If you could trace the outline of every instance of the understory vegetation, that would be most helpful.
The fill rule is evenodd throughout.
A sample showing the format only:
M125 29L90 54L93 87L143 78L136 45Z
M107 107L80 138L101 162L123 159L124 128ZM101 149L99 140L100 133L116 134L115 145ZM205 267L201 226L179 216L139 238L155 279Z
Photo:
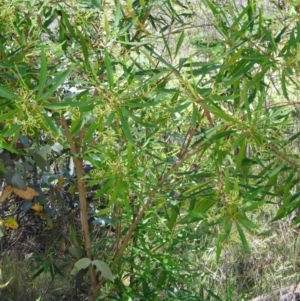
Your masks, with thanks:
M59 300L212 300L225 301L248 300L282 286L299 283L299 225L300 185L299 134L300 8L297 1L275 2L253 1L180 1L159 0L155 1L45 0L0 0L0 163L1 183L0 206L0 295L2 301Z

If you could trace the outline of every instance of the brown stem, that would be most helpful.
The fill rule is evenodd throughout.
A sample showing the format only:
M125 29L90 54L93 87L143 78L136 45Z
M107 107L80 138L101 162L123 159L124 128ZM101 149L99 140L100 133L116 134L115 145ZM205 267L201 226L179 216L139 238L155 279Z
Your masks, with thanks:
M80 152L80 143L77 148L76 145L70 134L68 125L63 115L62 118L62 125L65 131L66 137L70 145L71 153L73 156L74 163L76 168L77 184L80 206L81 223L85 245L85 249L87 256L90 260L93 260L90 235L88 223L88 218L87 205L85 184L83 180L83 159L77 156ZM89 274L91 285L89 295L89 301L93 301L96 299L99 288L99 282L96 276L95 270L91 265L89 269ZM79 140L81 143L84 136L84 129L82 129L79 136Z
M149 206L150 205L153 198L163 184L167 181L168 177L182 165L187 159L200 152L202 146L201 146L196 149L182 156L182 157L177 163L173 165L170 169L162 178L158 180L157 185L157 187L152 190L146 201L143 206L140 207L136 216L134 220L130 226L117 253L116 253L110 268L113 268L117 262L118 262L127 246L132 236L133 232L135 228L142 218L145 211Z
M149 6L149 7L146 11L141 21L139 22L143 25L144 25L149 16L152 9L152 6ZM131 42L135 41L141 32L141 28L139 27L136 32L134 36L132 37Z

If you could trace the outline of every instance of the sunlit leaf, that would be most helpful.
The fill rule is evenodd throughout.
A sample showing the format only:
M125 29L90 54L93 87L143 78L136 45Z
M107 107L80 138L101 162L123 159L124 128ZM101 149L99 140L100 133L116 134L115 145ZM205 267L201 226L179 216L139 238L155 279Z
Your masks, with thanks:
M19 226L17 222L14 217L8 217L3 221L3 225L7 228L12 229L17 229Z
M239 224L240 223L236 222L236 226L241 240L243 246L245 250L245 251L250 253L251 251L248 243L246 237L242 228Z
M70 74L72 71L72 69L68 69L60 73L52 80L53 84L45 93L41 95L39 99L42 100L46 99L52 95L58 88L59 86L63 84L66 79Z
M43 211L43 206L39 205L41 204L36 203L31 207L35 212L39 213Z
M111 271L111 270L108 265L104 262L100 260L93 260L91 263L96 266L97 271L101 272L101 275L105 278L113 282L114 282L114 277Z
M19 96L11 91L3 87L0 87L0 97L1 97L12 100L19 98Z
M129 126L128 121L124 116L123 114L122 107L119 111L119 115L122 126L123 131L125 136L128 140L129 141L134 144L134 143Z
M41 53L41 63L40 72L39 83L38 87L37 100L39 100L43 92L45 85L47 77L47 59L45 53L44 48L42 48Z
M71 274L72 275L76 274L77 272L83 269L84 269L88 268L92 261L88 258L83 258L79 259L74 265L74 268L72 269Z
M111 60L109 55L105 50L105 58L104 58L106 69L108 80L109 86L111 90L114 86L114 74L112 65Z
M180 35L178 41L176 45L175 53L175 57L178 55L179 51L180 50L184 40L185 35L184 30L183 30Z

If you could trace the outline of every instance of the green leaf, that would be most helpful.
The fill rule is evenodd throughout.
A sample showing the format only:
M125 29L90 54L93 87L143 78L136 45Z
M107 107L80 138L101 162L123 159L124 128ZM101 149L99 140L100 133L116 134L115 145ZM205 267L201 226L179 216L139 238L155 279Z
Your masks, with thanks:
M256 85L257 83L257 82L261 81L266 73L270 68L271 67L264 67L262 71L258 73L255 77L246 84L246 88L248 89Z
M88 42L82 34L80 30L77 28L76 27L76 32L80 42L81 47L85 62L85 67L86 65L87 70L90 70L89 59Z
M38 167L43 171L47 170L46 169L46 162L44 158L41 155L34 153L33 152L32 157Z
M94 136L99 125L97 121L96 120L91 124L89 125L83 140L83 143L86 143Z
M243 230L239 224L240 223L236 222L236 226L241 240L242 242L242 244L246 252L250 253L251 251L249 246L245 235Z
M42 46L41 55L41 63L40 72L39 81L37 97L37 101L39 101L44 89L46 83L47 73L47 60L44 49Z
M184 40L185 34L184 35L184 30L183 30L180 35L177 43L175 53L175 57L177 56L180 49Z
M213 105L204 104L203 106L209 111L219 117L229 122L232 122L234 124L240 124L242 123L238 120L234 118L227 114L223 111L217 107Z
M260 226L256 224L249 220L245 215L239 214L238 213L237 220L240 224L244 226L245 229L251 233L253 229L258 229L259 227Z
M17 99L19 99L19 96L11 91L5 88L1 87L0 88L0 96L4 98L12 100Z
M160 55L158 54L147 44L149 44L148 42L145 46L146 49L153 54L153 56L166 66L172 71L179 77L181 77L181 76L178 70L175 68L169 63Z
M81 258L83 253L80 247L76 246L72 246L68 247L68 252L75 258Z
M45 122L45 123L52 132L56 135L60 134L58 132L58 130L56 126L53 122L47 115L48 114L42 114L44 118Z
M100 190L96 193L95 198L99 198L104 195L104 194L108 192L115 187L116 180L114 179L116 178L111 178Z
M82 116L79 116L78 120L77 117L75 120L75 117L72 121L70 129L70 134L72 138L81 128L82 128L84 124L84 120L83 120Z
M17 114L20 110L18 107L17 109L11 110L9 110L6 114L2 114L0 117L0 121L8 120Z
M235 175L236 177L239 172L240 168L242 164L242 160L245 158L247 143L246 139L245 141L246 135L241 135L242 141L241 139L242 144L239 149L239 151L236 161L236 163Z
M180 212L180 206L176 205L178 206L172 206L171 213L171 215L168 221L168 222L167 226L170 231L172 231L176 222L178 216Z
M287 92L286 81L286 76L284 71L283 69L281 76L281 85L284 97L288 100L289 100L288 91Z
M256 210L262 206L266 203L266 200L262 200L260 201L256 201L251 204L248 206L244 208L243 207L243 212L248 212Z
M26 187L26 183L22 175L19 171L10 171L4 176L8 184L21 190L26 190L27 186Z
M42 95L41 96L39 100L43 100L49 97L56 91L58 87L64 83L66 79L70 74L72 71L71 67L70 69L64 71L60 73L52 80L55 83Z
M141 125L149 128L150 127L157 127L157 125L148 123L143 121L138 117L136 116L128 110L126 108L122 107L122 112L124 116L124 117L128 117L132 118L135 122Z
M127 168L129 171L132 165L132 152L133 146L131 142L129 141L128 140L127 147Z
M115 18L114 19L114 27L117 28L119 24L121 16L121 5L120 0L116 0Z
M20 154L20 151L15 148L9 144L7 143L3 140L1 141L0 139L0 146L5 149L12 153Z
M81 258L81 259L77 261L74 265L74 267L71 272L71 275L73 275L77 274L78 271L88 268L89 266L92 262L89 258Z
M75 263L75 266L78 270L87 268L91 263L91 260L88 258L83 258L79 260Z
M267 176L271 178L279 173L286 165L284 162L283 164L282 164L271 170L267 173Z
M78 102L67 100L69 101L64 101L60 102L45 104L44 103L43 108L51 110L61 110L65 109L69 107L83 108L88 106L88 107L92 104L92 100L88 101Z
M22 126L18 124L15 124L3 134L1 135L4 137L10 137L16 133L20 133L19 132L22 127Z
M122 108L118 110L119 115L122 126L122 129L126 138L133 144L134 144L134 142L132 138L128 122L126 118L124 117L123 113Z
M117 199L117 198L120 193L123 182L123 180L122 176L118 176L120 177L118 178L116 186L115 186L112 194L108 203L107 207L109 208L114 204Z
M171 60L172 58L172 54L169 46L169 42L166 38L164 34L163 33L162 37L164 44L164 45L167 50L168 54L170 58Z
M231 184L229 174L229 167L226 167L225 172L225 194L228 195L230 194L231 188Z
M203 286L203 287L209 296L213 298L214 300L218 301L222 301L217 295L210 290L205 288L205 286Z
M212 207L217 201L215 199L211 198L212 199L201 199L195 207L195 209L193 211L200 213L206 213L208 209Z
M104 8L99 0L91 0L92 5L97 8L101 10L105 9Z
M104 262L100 260L93 260L92 263L96 268L97 271L101 272L101 275L105 278L113 282L114 282L114 277L109 266Z
M108 81L110 89L113 89L114 85L114 74L112 66L110 57L107 51L105 51L105 57L104 59L107 73Z

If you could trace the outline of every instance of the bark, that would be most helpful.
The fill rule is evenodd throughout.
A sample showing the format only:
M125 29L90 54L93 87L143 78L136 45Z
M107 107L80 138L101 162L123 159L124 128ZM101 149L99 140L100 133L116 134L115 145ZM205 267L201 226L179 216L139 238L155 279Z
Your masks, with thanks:
M66 136L71 148L71 153L73 156L74 163L76 168L77 184L80 206L81 223L84 241L85 249L87 256L90 260L93 260L93 256L91 248L91 242L88 221L87 203L86 196L85 182L82 180L84 175L83 170L83 161L81 157L80 159L81 148L80 148L85 131L84 127L80 132L78 142L78 146L76 146L75 142L70 135L69 128L66 121L64 117L62 117L62 125L65 131ZM99 289L99 283L94 267L90 265L89 270L89 276L91 283L89 294L89 301L93 301L96 299Z

